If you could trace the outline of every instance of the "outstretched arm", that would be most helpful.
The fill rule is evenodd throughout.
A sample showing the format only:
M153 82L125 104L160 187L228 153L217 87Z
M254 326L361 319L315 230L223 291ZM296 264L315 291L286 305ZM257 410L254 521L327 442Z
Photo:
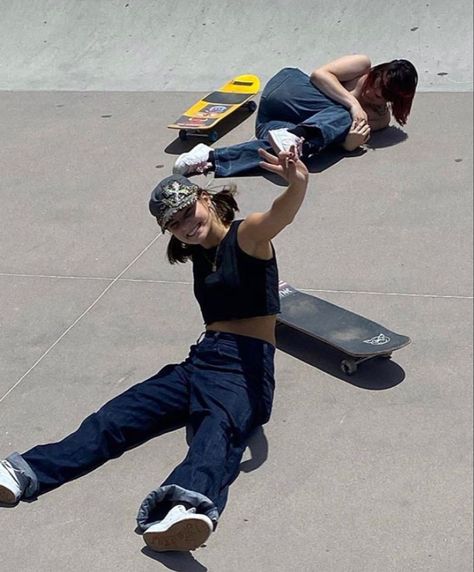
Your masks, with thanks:
M314 70L310 76L312 83L326 95L345 106L350 112L354 122L368 121L367 115L357 99L345 88L343 84L352 80L355 80L368 73L371 68L371 62L367 55L349 55L334 60Z
M260 148L259 153L262 159L261 167L284 178L288 182L288 186L281 196L277 197L268 211L261 213L253 213L246 217L239 228L239 240L243 248L249 253L256 252L252 245L260 243L267 243L272 239L282 230L293 221L304 199L308 183L308 172L306 167L297 156L296 150L293 146L290 152L280 152L277 157Z

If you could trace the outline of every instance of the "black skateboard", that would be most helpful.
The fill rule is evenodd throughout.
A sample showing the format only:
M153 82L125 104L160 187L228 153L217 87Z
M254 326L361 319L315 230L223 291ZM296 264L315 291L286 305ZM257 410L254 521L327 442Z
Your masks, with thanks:
M280 282L279 289L281 312L277 317L277 323L300 331L335 348L347 356L340 364L342 371L348 375L355 373L359 364L365 361L376 358L390 358L393 351L403 348L411 342L410 338L396 333L373 321L314 296L301 292L285 282Z

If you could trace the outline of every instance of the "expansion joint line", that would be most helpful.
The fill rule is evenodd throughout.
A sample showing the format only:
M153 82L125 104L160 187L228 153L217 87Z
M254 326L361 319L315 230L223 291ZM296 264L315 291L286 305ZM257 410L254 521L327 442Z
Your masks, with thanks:
M12 391L14 391L20 384L54 348L94 307L104 296L120 279L151 247L162 235L160 233L123 269L107 286L82 314L75 319L66 329L44 352L22 376L10 387L4 395L0 397L0 404L4 401Z

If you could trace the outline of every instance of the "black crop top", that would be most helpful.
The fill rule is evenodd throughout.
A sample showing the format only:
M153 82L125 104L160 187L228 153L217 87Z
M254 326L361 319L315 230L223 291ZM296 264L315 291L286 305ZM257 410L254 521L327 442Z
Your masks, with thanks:
M192 255L194 282L194 294L200 306L205 324L209 324L216 321L247 318L277 314L280 310L280 305L278 287L278 271L275 253L272 245L273 257L268 260L259 259L249 255L242 250L238 244L237 237L238 228L242 220L232 222L225 237L218 246L211 249L205 249L199 246Z

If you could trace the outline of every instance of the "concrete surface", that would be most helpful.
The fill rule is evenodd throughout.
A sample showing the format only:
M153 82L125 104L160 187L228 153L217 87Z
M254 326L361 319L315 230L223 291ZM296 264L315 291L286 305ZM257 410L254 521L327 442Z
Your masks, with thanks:
M394 127L376 136L363 156L323 155L314 165L307 201L296 222L276 240L281 276L293 284L412 336L412 344L394 355L394 360L365 366L351 379L339 372L335 353L282 330L277 355L277 390L272 420L252 441L218 529L204 549L185 555L157 555L144 549L142 538L134 533L136 511L143 497L170 472L186 451L184 431L155 439L96 471L30 503L12 509L0 508L0 568L32 572L159 570L229 572L304 572L467 571L472 569L472 123L471 65L468 50L472 8L468 3L414 2L410 6L373 2L360 9L340 3L299 2L299 10L283 2L260 2L248 7L247 26L236 24L236 4L211 2L212 12L229 23L204 37L195 30L210 26L208 3L180 4L124 2L0 2L0 88L1 151L0 156L0 457L61 437L101 404L170 361L180 360L201 332L201 318L192 297L190 266L170 267L164 257L166 239L158 234L145 204L155 181L168 174L182 146L165 126L191 102L252 60L264 78L282 65L293 63L307 69L327 57L353 51L367 52L377 61L396 54L417 59L423 82L404 134ZM281 188L261 176L237 179L242 214L267 207ZM253 118L243 114L230 130L224 126L219 146L251 138ZM183 46L156 40L154 32L178 33L185 14L190 26ZM116 40L107 42L100 24L105 21L111 38L120 39L131 29L130 55L120 58ZM40 18L43 12L51 28L48 47L41 47ZM387 22L361 41L367 18ZM328 36L338 19L354 26ZM298 21L300 30L284 34L284 21ZM260 43L246 41L253 30ZM224 55L214 57L217 40ZM158 71L165 75L164 85L156 81ZM236 48L223 38L239 38ZM313 27L303 9L311 11Z
M17 90L34 89L49 90L188 91L213 89L237 73L257 73L265 83L281 66L292 65L307 70L347 53L367 53L377 63L399 57L411 59L420 70L420 88L434 91L454 91L472 89L472 1L414 0L409 3L400 1L369 0L355 4L344 0L300 0L296 3L280 0L262 0L238 2L227 0L194 0L190 2L171 0L14 0L0 0L0 51L2 63L0 70L0 89Z

